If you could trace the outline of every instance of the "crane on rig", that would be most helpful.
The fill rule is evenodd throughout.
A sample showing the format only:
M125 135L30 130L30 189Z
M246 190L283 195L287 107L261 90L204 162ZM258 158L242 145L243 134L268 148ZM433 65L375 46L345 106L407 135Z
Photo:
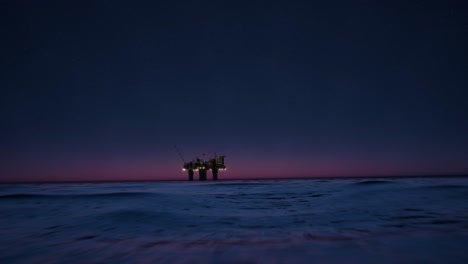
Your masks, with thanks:
M177 149L177 145L174 145L174 147L177 153L181 159L183 163L184 162L185 163L186 162L182 154L178 148Z

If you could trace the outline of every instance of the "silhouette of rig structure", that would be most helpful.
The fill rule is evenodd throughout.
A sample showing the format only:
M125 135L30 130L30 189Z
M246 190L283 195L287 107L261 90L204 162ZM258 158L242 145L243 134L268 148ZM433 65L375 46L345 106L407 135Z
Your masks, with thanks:
M210 170L212 171L213 181L218 180L218 171L223 171L227 169L224 163L224 158L227 156L217 156L215 153L215 157L208 160L198 158L198 157L190 162L185 162L183 166L183 171L188 171L188 180L193 182L194 176L194 171L198 171L199 175L199 181L207 181L207 171Z

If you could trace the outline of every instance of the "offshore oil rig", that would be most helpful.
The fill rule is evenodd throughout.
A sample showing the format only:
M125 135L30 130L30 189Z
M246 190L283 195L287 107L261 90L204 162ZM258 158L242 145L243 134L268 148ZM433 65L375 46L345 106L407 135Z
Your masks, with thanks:
M223 171L227 169L224 163L224 158L227 156L218 156L215 154L214 158L206 160L198 158L198 157L190 162L184 162L182 171L188 171L188 180L193 182L194 176L194 171L198 171L199 175L199 181L207 181L207 171L212 170L212 176L213 181L218 180L218 171Z

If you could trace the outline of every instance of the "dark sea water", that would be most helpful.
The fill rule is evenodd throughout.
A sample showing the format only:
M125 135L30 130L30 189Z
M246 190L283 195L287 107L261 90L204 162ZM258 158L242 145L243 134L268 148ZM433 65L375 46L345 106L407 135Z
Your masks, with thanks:
M401 178L395 179L349 179L191 182L44 184L0 185L0 263L258 263L468 263L468 178Z

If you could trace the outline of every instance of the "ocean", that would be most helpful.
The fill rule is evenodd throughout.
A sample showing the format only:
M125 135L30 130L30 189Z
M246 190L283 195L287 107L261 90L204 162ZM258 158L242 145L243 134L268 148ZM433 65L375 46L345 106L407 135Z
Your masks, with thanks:
M41 184L0 184L0 263L468 263L468 178L379 178L280 180L248 180L208 182L140 182Z

